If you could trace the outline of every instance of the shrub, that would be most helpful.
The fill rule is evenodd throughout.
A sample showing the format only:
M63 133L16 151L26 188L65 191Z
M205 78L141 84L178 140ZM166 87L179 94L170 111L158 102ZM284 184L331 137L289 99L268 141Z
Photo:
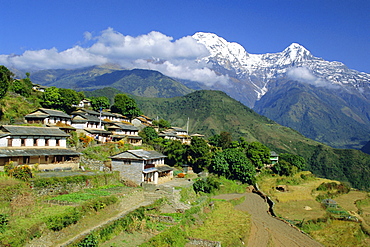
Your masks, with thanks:
M64 228L70 225L77 223L78 221L82 216L82 215L81 211L79 207L75 208L71 208L70 210L66 210L64 213L57 215L52 216L48 218L47 217L46 223L47 227L52 230L55 231L59 231Z
M180 173L176 176L178 176L178 178L184 178L185 176L185 174L184 173Z
M220 188L220 184L215 178L211 177L207 177L196 181L193 185L193 188L196 193L202 192L207 193L211 193L215 190L219 189Z

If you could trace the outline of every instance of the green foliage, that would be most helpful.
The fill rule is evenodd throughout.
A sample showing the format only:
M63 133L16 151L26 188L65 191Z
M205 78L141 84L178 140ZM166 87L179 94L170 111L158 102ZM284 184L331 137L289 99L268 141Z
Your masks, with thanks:
M46 88L42 95L41 100L41 105L46 108L49 108L63 111L68 113L72 112L74 108L72 105L77 105L82 99L80 98L82 95L71 89L59 88L53 87L49 87L51 88Z
M48 228L49 229L55 231L59 231L64 228L70 225L77 223L80 218L81 220L82 215L81 211L79 207L74 207L76 208L71 208L60 214L50 217L49 216L46 220L46 224Z
M139 131L139 136L142 137L143 141L143 143L151 144L152 143L154 139L158 138L158 134L154 128L149 126L148 126Z
M186 154L187 156L187 145L183 144L179 141L175 140L172 141L171 140L167 146L166 146L164 150L164 154L167 155L166 161L165 163L171 166L179 166L185 163L186 163L187 159Z
M7 226L9 222L9 218L7 214L0 214L0 233L3 233L6 229Z
M295 174L298 172L298 168L297 167L292 165L286 161L284 160L279 160L279 162L272 167L271 170L275 173L281 176L290 176Z
M28 181L31 177L32 179L32 171L30 167L26 165L24 166L14 166L13 162L10 162L6 164L4 168L5 171L8 176L23 180L24 181Z
M179 227L181 226L176 225L154 237L147 242L139 246L143 247L162 246L185 246L185 245L187 241L185 232Z
M247 156L252 162L254 166L258 168L262 168L264 165L265 164L269 164L270 162L270 149L261 143L259 142L253 142L249 144L248 145L245 151Z
M220 188L220 183L214 177L210 176L209 177L198 180L193 183L193 188L196 193L202 192L205 193L212 193Z
M246 156L244 152L237 148L230 148L217 153L213 156L210 167L210 171L216 174L224 176L229 179L239 180L244 183L254 183L255 168L251 162Z
M117 94L114 99L114 103L111 108L112 112L114 112L119 113L129 118L130 119L132 119L142 114L140 110L137 106L135 100L131 98L125 94Z
M8 89L9 85L13 80L12 77L13 79L14 74L6 67L2 65L0 65L0 99L4 97Z
M279 160L283 160L287 162L296 167L297 167L298 171L304 170L306 166L306 162L304 158L298 155L291 154L287 153L281 153L283 154L279 154Z
M97 238L94 234L90 234L82 240L77 246L80 247L93 247L98 246L98 242Z
M191 143L188 149L188 159L190 164L191 164L194 171L197 172L201 171L209 166L210 162L211 155L210 148L205 140L201 138L197 137L193 137L191 140Z
M93 109L93 110L98 111L101 109L109 109L110 107L110 102L108 98L104 96L101 96L97 97L92 97L88 98L91 100L91 105Z
M215 135L209 138L209 144L217 147L221 147L223 149L229 148L231 147L232 139L231 133L223 131L219 135Z
M20 96L29 97L31 94L33 85L29 78L25 78L25 79L18 80L14 80L10 83L9 90L10 91L22 95Z
M160 120L155 120L151 123L155 126L158 126L160 130L166 129L171 127L171 124L167 121L163 119L158 119Z

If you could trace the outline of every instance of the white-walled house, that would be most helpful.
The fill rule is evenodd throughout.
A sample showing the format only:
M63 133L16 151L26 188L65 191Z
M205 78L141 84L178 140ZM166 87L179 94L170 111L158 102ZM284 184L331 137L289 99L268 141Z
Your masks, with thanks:
M74 151L67 148L67 138L70 136L58 128L50 127L17 126L9 125L4 125L0 127L0 167L11 161L18 165L32 165L39 164L39 169L50 169L61 168L78 169L79 165L79 159L80 153Z
M133 145L141 145L142 143L142 138L138 135L139 129L139 128L134 126L130 124L124 124L120 122L111 122L107 129L113 133L112 137L112 141L118 141L123 139L127 141L129 143Z
M169 181L173 178L173 168L170 167L164 164L164 159L166 156L158 152L154 151L148 151L141 149L137 150L129 150L116 155L110 157L112 161L111 167L112 171L119 171L122 178L132 181L139 185L143 183L160 184Z
M62 123L70 125L71 123L71 116L61 111L43 108L40 108L26 115L25 118L26 122L32 124L32 123L51 124L55 124L59 122Z

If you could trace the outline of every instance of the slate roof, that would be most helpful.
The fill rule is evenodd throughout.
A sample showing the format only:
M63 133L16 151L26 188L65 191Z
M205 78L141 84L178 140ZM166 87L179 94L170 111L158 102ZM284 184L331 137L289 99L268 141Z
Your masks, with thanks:
M158 171L159 172L171 171L174 170L173 168L165 165L163 166L154 167L148 168L143 170L143 173L149 173Z
M74 111L70 114L75 115L84 115L86 114L95 116L99 116L100 114L101 113L92 110L84 109L81 109Z
M118 127L123 130L129 130L138 131L139 129L139 128L132 125L120 123L114 123L112 124Z
M78 113L75 117L72 118L72 123L81 122L93 122L100 123L100 120L103 124L104 121L101 121L98 117L91 115L86 115L82 113Z
M13 136L47 136L62 137L66 137L70 136L63 131L58 128L54 127L44 127L24 126L5 125L1 126L2 134L7 135L8 135L8 133Z
M14 149L10 148L2 149L0 147L0 157L11 157L22 156L40 156L61 155L65 155L78 156L81 154L77 152L69 149L59 148L32 148Z
M111 131L107 131L103 129L97 129L85 128L84 130L91 134L104 134L111 135L112 133Z
M44 108L40 108L36 110L25 116L25 118L40 118L53 117L66 118L71 119L71 116L61 111L57 110L48 109Z
M139 150L128 150L119 154L112 156L109 158L116 159L121 159L140 160L147 160L163 158L168 157L154 150L148 151L141 149L137 149Z

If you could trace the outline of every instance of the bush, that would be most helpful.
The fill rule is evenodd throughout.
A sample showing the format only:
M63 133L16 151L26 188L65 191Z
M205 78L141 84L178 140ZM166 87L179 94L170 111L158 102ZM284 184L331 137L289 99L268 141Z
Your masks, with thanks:
M211 177L207 177L196 181L193 185L193 188L196 193L202 192L207 193L211 193L215 190L217 190L220 188L220 184L215 178Z
M47 218L46 223L48 229L55 231L59 231L64 228L70 225L77 223L78 221L82 216L81 210L80 207L76 207L78 208L72 208L69 210L67 210L62 214L57 215Z

